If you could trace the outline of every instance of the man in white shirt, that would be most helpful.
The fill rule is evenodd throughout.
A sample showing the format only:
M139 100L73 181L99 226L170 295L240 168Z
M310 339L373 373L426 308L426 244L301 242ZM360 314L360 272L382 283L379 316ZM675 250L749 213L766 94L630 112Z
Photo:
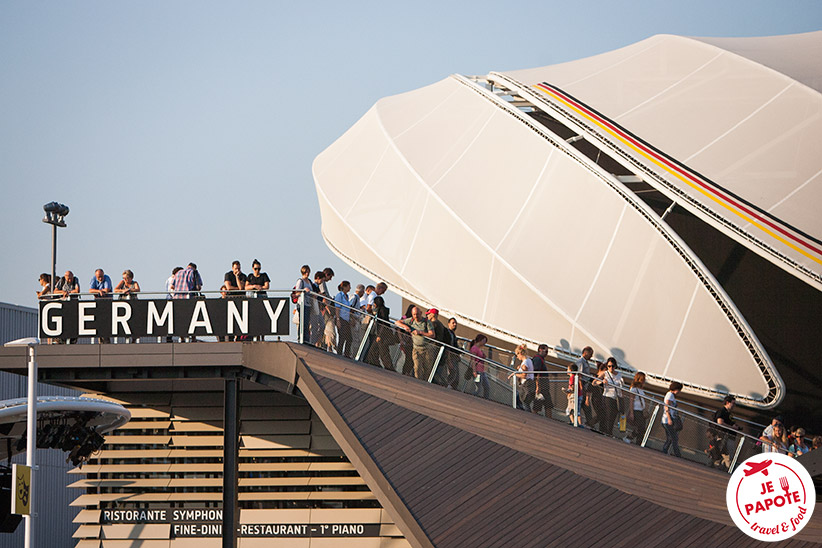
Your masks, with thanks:
M375 290L368 295L368 299L366 305L366 310L369 314L373 314L373 303L375 298L384 294L387 289L387 285L383 282L379 282L374 289ZM368 289L365 290L368 291Z
M351 308L351 320L350 322L352 338L352 348L354 352L358 351L361 342L362 324L362 320L363 314L359 313L360 310L364 310L364 303L363 301L365 289L363 284L358 284L354 292L348 301Z

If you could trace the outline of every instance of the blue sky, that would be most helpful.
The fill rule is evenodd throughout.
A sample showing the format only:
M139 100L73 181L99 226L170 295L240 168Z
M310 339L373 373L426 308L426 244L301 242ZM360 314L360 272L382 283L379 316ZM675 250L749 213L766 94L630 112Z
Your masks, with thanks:
M125 268L133 270L144 291L160 291L173 266L197 262L207 289L217 290L232 260L240 259L246 272L257 257L272 278L272 287L291 287L305 262L317 269L332 265L340 280L365 281L324 246L311 169L313 158L346 130L380 97L415 89L457 73L470 75L564 62L621 47L659 33L701 36L752 36L813 31L822 28L822 2L704 1L551 2L288 2L74 2L6 0L0 8L0 301L34 307L38 273L51 271L51 227L42 223L42 205L53 200L69 205L68 227L59 231L57 273L72 269L86 290L94 269L102 266L115 282ZM399 313L398 299L391 299L392 314Z

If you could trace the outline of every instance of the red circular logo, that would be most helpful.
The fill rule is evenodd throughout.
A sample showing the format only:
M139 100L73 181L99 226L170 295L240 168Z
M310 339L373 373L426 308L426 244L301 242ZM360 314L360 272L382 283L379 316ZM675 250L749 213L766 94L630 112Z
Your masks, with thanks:
M728 510L735 524L745 533L755 539L765 541L780 541L791 537L800 531L808 522L813 512L816 500L814 487L810 476L805 468L793 458L777 453L764 453L748 459L735 470L728 484L726 495Z

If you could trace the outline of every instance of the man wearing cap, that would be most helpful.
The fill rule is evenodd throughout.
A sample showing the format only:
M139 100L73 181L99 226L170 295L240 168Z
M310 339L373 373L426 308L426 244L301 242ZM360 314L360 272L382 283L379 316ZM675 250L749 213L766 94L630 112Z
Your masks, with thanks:
M425 337L434 337L434 331L431 322L427 319L422 317L419 308L414 306L411 311L411 317L403 320L397 320L395 324L409 333L412 339L412 358L414 365L414 374L417 379L425 379L427 365L426 361L430 363L428 350Z
M440 342L447 343L446 331L446 327L439 321L438 316L438 309L432 308L426 312L426 316L429 321L432 325L434 332L433 338Z

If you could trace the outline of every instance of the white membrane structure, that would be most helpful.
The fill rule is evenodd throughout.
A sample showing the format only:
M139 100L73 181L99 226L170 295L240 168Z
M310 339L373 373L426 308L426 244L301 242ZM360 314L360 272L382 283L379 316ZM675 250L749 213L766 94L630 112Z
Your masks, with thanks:
M679 380L691 391L715 396L732 392L752 406L773 407L792 391L804 399L822 393L822 377L816 365L822 349L822 218L817 211L822 193L822 32L783 37L716 39L656 36L616 51L560 65L470 78L456 75L419 90L380 100L348 131L315 159L313 168L326 242L341 258L372 277L384 280L398 293L502 338L577 351L590 344L600 356L614 355L627 370L642 370L658 381ZM815 389L793 388L794 378Z

